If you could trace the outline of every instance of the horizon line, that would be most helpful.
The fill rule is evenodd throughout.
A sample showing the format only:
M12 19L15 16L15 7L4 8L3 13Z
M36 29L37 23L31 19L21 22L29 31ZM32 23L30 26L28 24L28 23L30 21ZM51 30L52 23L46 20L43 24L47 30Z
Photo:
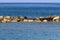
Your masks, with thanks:
M45 3L46 2L42 3L44 2L38 3L30 3L32 2L28 3L22 3L24 2L20 3L13 3L9 2L11 3L0 3L1 4L45 4L43 3L48 4L59 4L57 3L47 3L49 2Z

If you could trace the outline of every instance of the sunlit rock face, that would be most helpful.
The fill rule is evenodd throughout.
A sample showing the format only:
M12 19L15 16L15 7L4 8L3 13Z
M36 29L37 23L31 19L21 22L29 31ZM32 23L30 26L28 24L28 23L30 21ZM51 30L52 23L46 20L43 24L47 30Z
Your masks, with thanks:
M0 16L0 19L3 19L4 17L5 16Z
M35 19L37 20L34 20L34 22L41 22L43 21L39 19Z
M4 18L4 16L0 16L0 23Z
M22 20L25 22L28 22L28 20L26 19Z
M28 22L35 22L32 20L28 20Z
M9 16L5 16L2 21L3 22L10 22L11 21L11 17Z
M20 22L20 17L18 16L13 19L17 20L17 22Z
M17 20L11 20L11 22L17 22Z
M10 19L12 17L10 16L5 16L4 18Z
M2 22L5 23L9 21L7 19L3 19Z
M43 20L43 22L48 22L48 20Z
M32 19L24 19L23 22L34 22L34 20Z
M8 16L0 16L0 22L5 22L3 23L10 22L60 22L60 16L53 16L41 17L33 18L29 18L25 16L25 17L18 16L14 17Z
M13 22L18 22L18 17L14 17L16 18L12 17L14 18L10 21Z
M35 21L31 18L26 19L29 21L27 22L33 22Z
M60 16L55 16L53 19L53 21L58 22L60 21Z

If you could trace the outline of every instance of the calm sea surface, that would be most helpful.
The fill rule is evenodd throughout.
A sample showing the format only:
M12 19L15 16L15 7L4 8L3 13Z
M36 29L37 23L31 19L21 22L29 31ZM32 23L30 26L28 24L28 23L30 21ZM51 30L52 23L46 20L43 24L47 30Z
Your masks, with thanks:
M14 4L10 3L12 4L8 3L10 4L4 3L6 4L1 3L0 6L0 15L2 15L7 16L5 15L14 16L21 16L34 17L44 16L48 16L51 15L49 16L56 15L60 15L60 3L58 4L59 3L54 3L53 4L51 3L46 4L48 3L36 3L38 4L34 3L36 4L28 3L29 4L25 3L26 4L20 3L22 4L18 3L17 4L15 3L16 4L12 3Z
M18 22L14 23L0 23L0 40L60 40L60 22L49 22L45 23L41 22L42 23L32 22L31 23L25 22ZM59 15L60 15L60 3L52 3L54 4L50 3L46 4L48 3L39 3L35 4L37 3L31 4L33 3L27 3L29 4L25 3L26 4L21 3L15 4L17 3L10 3L12 4L8 3L10 4L4 3L6 4L2 3L0 5L0 15L7 16L7 15L12 16L22 16L33 17L46 16Z

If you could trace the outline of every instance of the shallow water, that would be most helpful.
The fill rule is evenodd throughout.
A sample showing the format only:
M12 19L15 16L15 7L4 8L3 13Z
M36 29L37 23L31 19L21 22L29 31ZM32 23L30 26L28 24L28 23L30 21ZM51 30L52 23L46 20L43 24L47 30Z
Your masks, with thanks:
M15 23L0 23L0 40L60 40L60 22L54 22L42 23L44 22L39 23L33 22L29 23L25 22L19 22Z

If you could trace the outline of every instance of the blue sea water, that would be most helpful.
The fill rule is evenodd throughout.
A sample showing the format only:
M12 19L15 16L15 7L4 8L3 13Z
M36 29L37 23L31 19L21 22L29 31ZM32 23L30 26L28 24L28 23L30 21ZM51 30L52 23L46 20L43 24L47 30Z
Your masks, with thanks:
M18 22L16 23L0 23L0 40L60 40L60 22L52 22L46 23L42 23L30 22L32 23L24 22Z
M4 3L6 4L2 3L0 5L0 15L2 15L7 16L5 15L14 16L22 16L33 17L46 16L59 15L60 15L60 3L24 3L26 4L22 3Z
M60 40L60 22L46 22L48 23L40 22L42 23L34 22L29 23L27 22L17 22L13 23L9 22L10 23L0 23L0 40ZM47 3L49 4L45 3L24 3L26 4L22 3L0 3L0 15L7 16L7 15L12 16L22 16L33 17L46 16L59 15L60 15L60 3Z

